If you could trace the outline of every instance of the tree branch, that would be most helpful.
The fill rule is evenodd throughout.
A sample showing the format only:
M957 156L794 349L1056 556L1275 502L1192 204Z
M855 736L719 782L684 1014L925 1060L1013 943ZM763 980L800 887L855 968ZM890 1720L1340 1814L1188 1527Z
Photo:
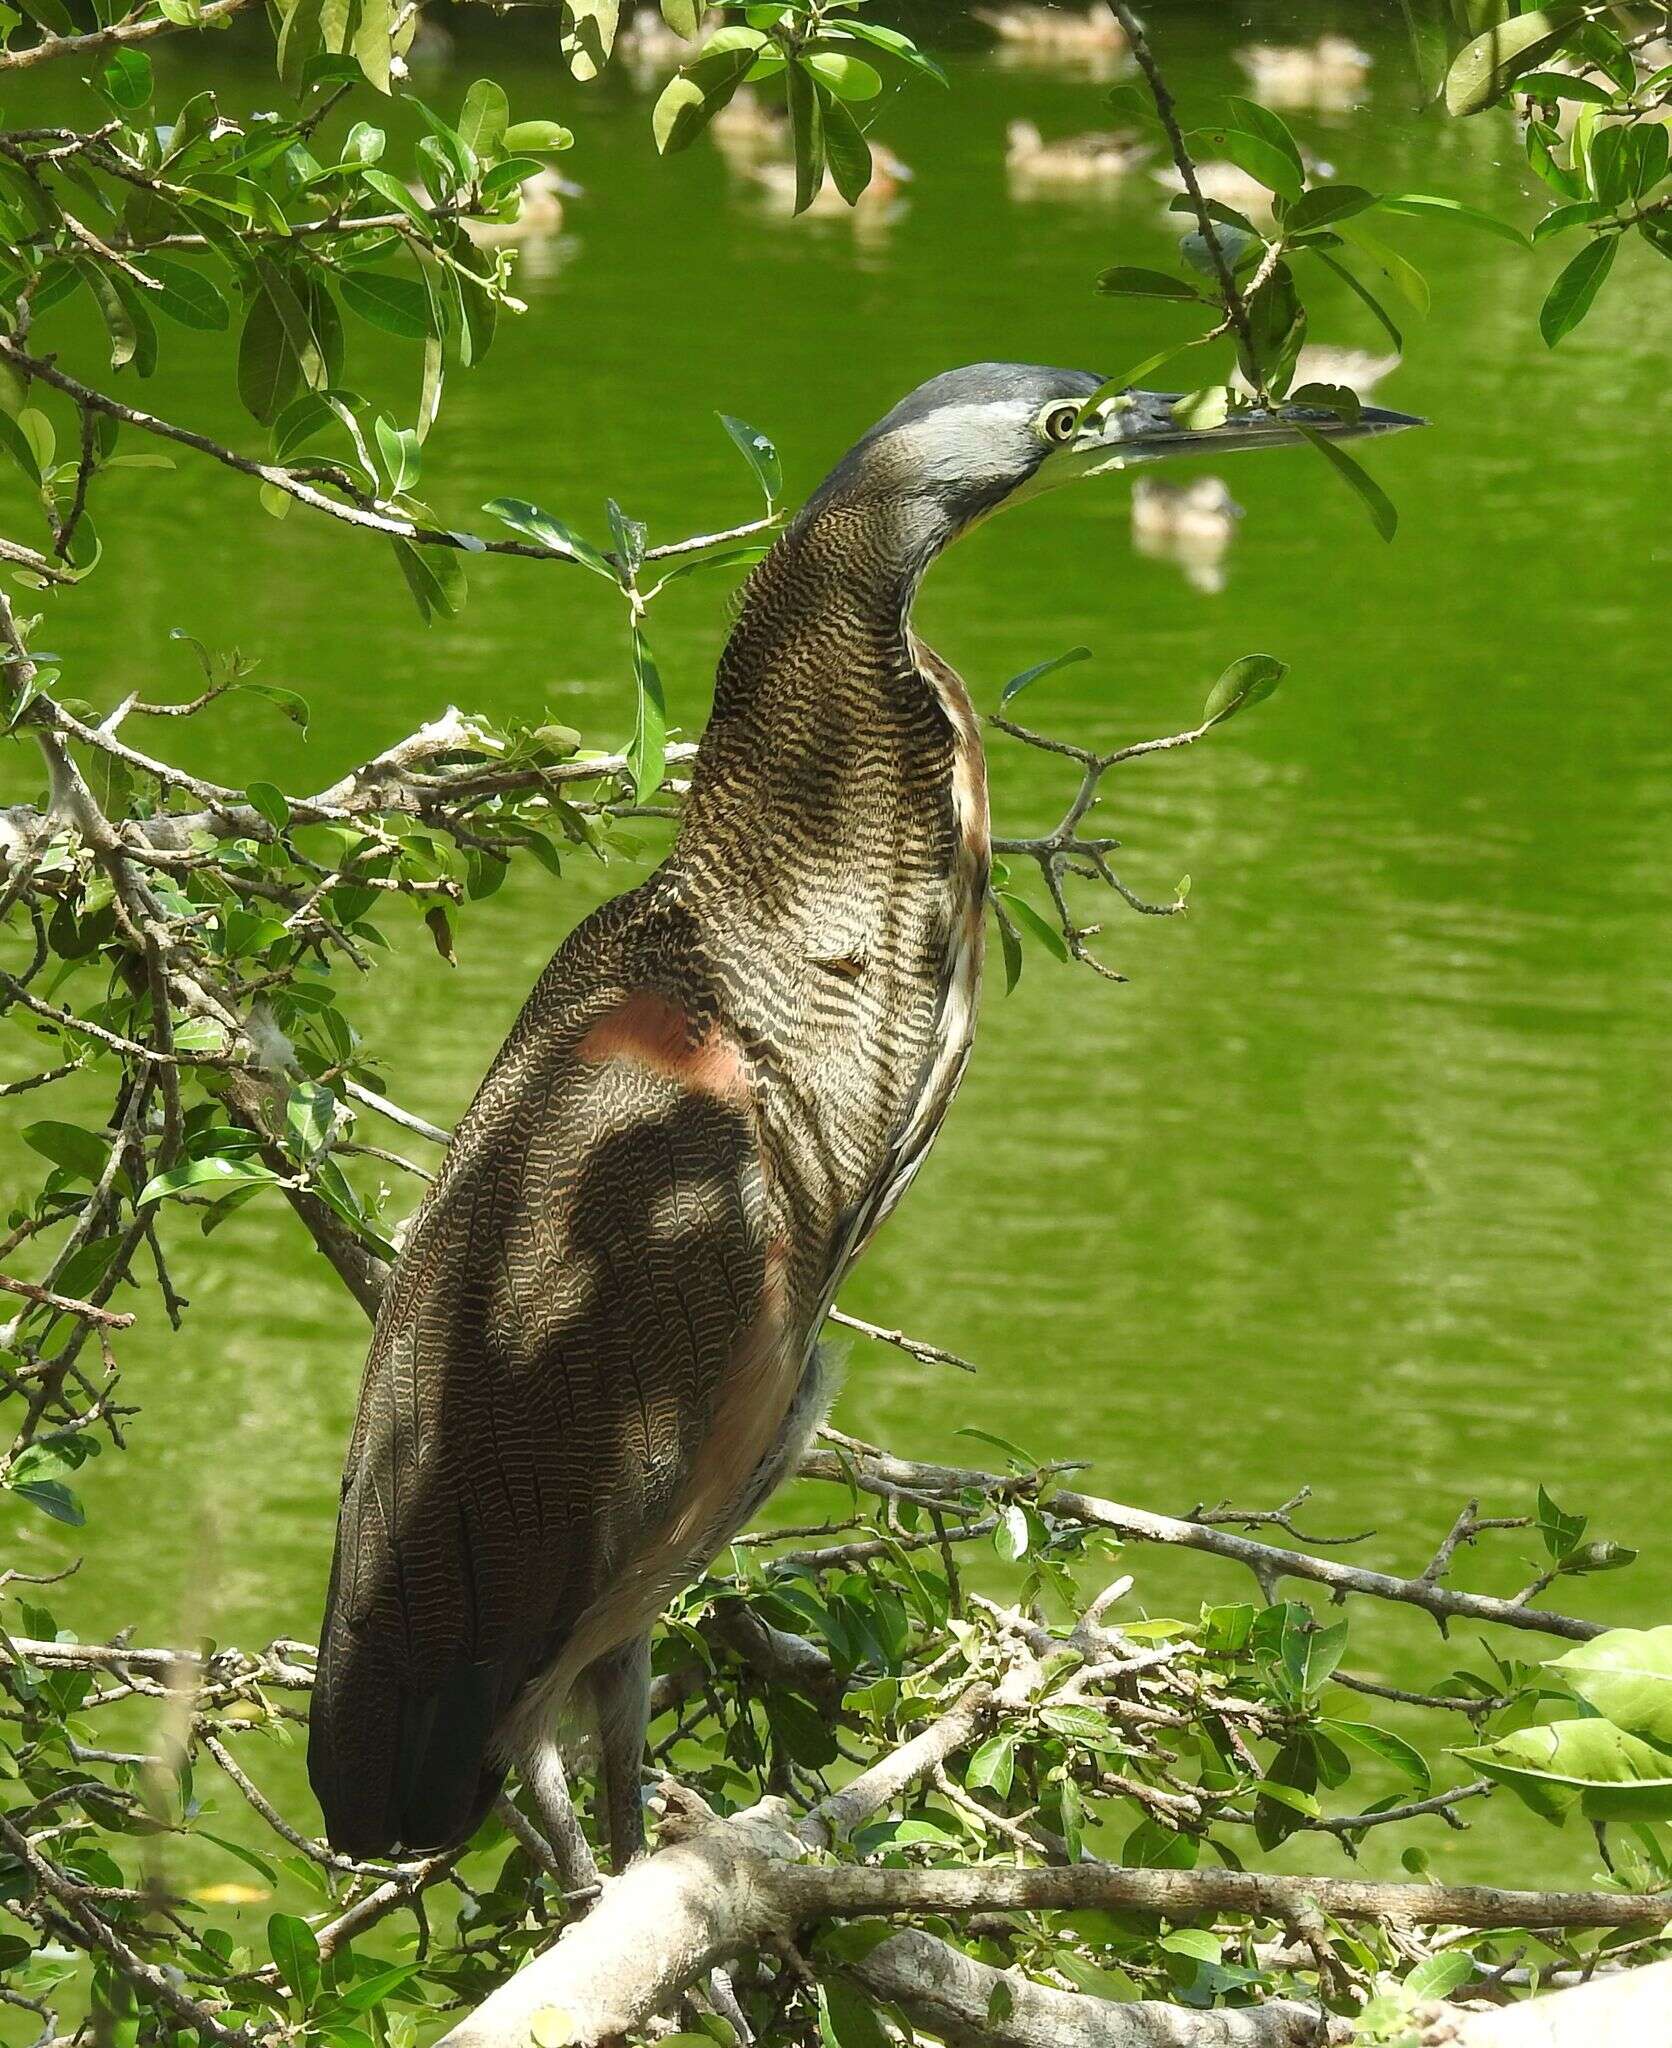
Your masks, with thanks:
M186 26L161 15L136 20L129 19L100 30L67 37L47 35L41 41L22 49L0 52L0 71L24 69L65 56L89 58L108 48L139 43ZM215 27L252 4L253 0L208 0L193 28Z
M0 334L0 354L23 373L61 391L85 411L97 412L144 433L190 448L232 470L278 490L311 509L358 528L393 538L475 554L485 552L575 565L578 557L562 549L519 540L486 539L464 531L425 526L407 517L332 498L284 465L248 458L202 434L116 400L59 369L50 359L35 357L6 336ZM693 548L746 539L778 526L775 514L708 535L646 550L645 561L688 552Z

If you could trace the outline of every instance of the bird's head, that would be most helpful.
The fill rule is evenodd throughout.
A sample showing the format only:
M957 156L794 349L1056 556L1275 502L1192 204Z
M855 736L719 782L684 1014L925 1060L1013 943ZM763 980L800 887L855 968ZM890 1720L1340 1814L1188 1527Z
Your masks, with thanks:
M1009 504L1079 479L1179 457L1299 444L1301 426L1328 440L1345 440L1425 424L1415 416L1366 404L1352 421L1331 410L1292 404L1236 412L1219 425L1194 427L1175 417L1173 395L1137 390L1111 393L1087 410L1106 380L1087 372L1018 364L986 363L942 373L908 395L858 442L816 493L809 510L834 502L897 508L928 555L978 520Z

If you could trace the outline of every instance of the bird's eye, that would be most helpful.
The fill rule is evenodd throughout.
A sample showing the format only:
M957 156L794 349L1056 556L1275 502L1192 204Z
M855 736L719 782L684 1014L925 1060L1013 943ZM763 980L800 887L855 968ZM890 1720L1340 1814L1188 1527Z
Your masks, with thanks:
M1037 426L1044 439L1056 445L1066 444L1073 439L1078 421L1078 409L1074 404L1058 404L1049 405L1040 416Z

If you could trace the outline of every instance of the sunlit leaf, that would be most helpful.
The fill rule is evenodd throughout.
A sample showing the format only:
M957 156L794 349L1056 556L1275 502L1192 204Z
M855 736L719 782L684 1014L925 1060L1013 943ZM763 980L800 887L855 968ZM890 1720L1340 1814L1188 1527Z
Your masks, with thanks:
M1578 6L1561 6L1527 13L1497 23L1465 45L1450 65L1445 82L1446 110L1457 117L1480 113L1502 95L1524 72L1534 69L1560 43L1579 11Z

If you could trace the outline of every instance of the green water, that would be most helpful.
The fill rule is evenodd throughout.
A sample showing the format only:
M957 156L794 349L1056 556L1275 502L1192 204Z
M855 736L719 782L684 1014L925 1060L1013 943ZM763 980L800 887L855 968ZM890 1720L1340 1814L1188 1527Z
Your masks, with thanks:
M1125 484L1089 485L992 523L933 572L918 621L990 709L1006 676L1081 641L1096 651L1026 699L1032 722L1101 747L1187 726L1226 661L1265 648L1293 665L1279 695L1199 748L1122 770L1110 809L1127 881L1149 895L1194 876L1189 917L1155 921L1100 904L1120 989L1034 954L1018 993L989 989L971 1073L929 1165L842 1299L980 1361L974 1381L858 1346L835 1419L902 1452L962 1455L962 1424L1091 1461L1097 1489L1167 1511L1222 1497L1268 1506L1309 1482L1316 1528L1377 1527L1364 1561L1417 1569L1466 1495L1514 1512L1541 1481L1645 1556L1633 1572L1574 1590L1590 1613L1645 1621L1672 1615L1672 1562L1661 1542L1668 1450L1667 1065L1672 757L1664 721L1668 275L1627 251L1594 317L1552 356L1534 316L1557 259L1415 220L1391 232L1433 279L1433 315L1410 323L1408 362L1377 395L1434 420L1368 457L1403 513L1393 547L1305 452L1238 458L1224 473L1245 510L1217 597L1132 549ZM901 393L942 367L993 356L1116 369L1177 333L1177 316L1091 296L1101 265L1161 259L1168 230L1154 184L1027 200L1006 187L1002 131L1020 113L1054 134L1098 124L1101 88L1078 76L958 58L950 96L920 84L886 103L877 127L918 174L883 230L777 218L705 144L671 165L650 153L647 98L620 85L582 96L528 43L480 32L425 89L444 108L484 69L507 79L517 115L560 112L578 131L567 232L523 270L530 311L454 389L426 455L426 495L458 524L499 491L531 497L597 532L607 491L664 538L750 516L752 486L711 416L720 406L775 436L797 496ZM74 690L102 704L193 687L170 627L243 648L315 707L308 743L253 703L153 737L207 771L313 789L453 701L507 718L551 708L597 737L622 737L629 717L619 608L592 578L518 561L475 563L465 617L426 631L385 549L308 518L267 519L244 482L190 457L176 478L137 472L107 487L96 594L59 606L52 637ZM84 1634L312 1636L326 1576L336 1479L366 1337L359 1318L275 1203L243 1212L205 1250L184 1218L174 1232L188 1328L170 1338L152 1302L123 1347L134 1449L87 1470L89 1571L59 1606ZM406 1102L441 1122L456 1116L549 950L597 897L636 878L575 869L563 885L534 868L465 920L456 973L410 934L357 1000ZM1296 129L1359 182L1439 191L1531 221L1508 128L1421 115L1396 9L1346 22L1377 59L1367 108ZM699 730L728 609L719 584L694 578L657 605L655 636L677 720ZM174 330L144 404L252 448L222 352ZM1186 95L1238 89L1224 8L1157 5L1152 26ZM1069 792L1059 765L994 741L997 830L1043 829ZM1413 1682L1447 1668L1430 1629L1368 1620L1361 1666ZM1141 1586L1158 1606L1243 1579L1141 1558ZM1317 291L1313 339L1374 348L1379 338L1351 299ZM74 1553L63 1532L4 1510L7 1552L37 1566ZM417 370L389 343L378 395L410 417ZM1526 1853L1571 1874L1584 1849L1538 1833ZM21 754L0 764L9 799L30 793L35 770ZM1526 1544L1473 1577L1510 1590ZM1294 10L1231 10L1281 40ZM7 1179L29 1162L8 1133Z

